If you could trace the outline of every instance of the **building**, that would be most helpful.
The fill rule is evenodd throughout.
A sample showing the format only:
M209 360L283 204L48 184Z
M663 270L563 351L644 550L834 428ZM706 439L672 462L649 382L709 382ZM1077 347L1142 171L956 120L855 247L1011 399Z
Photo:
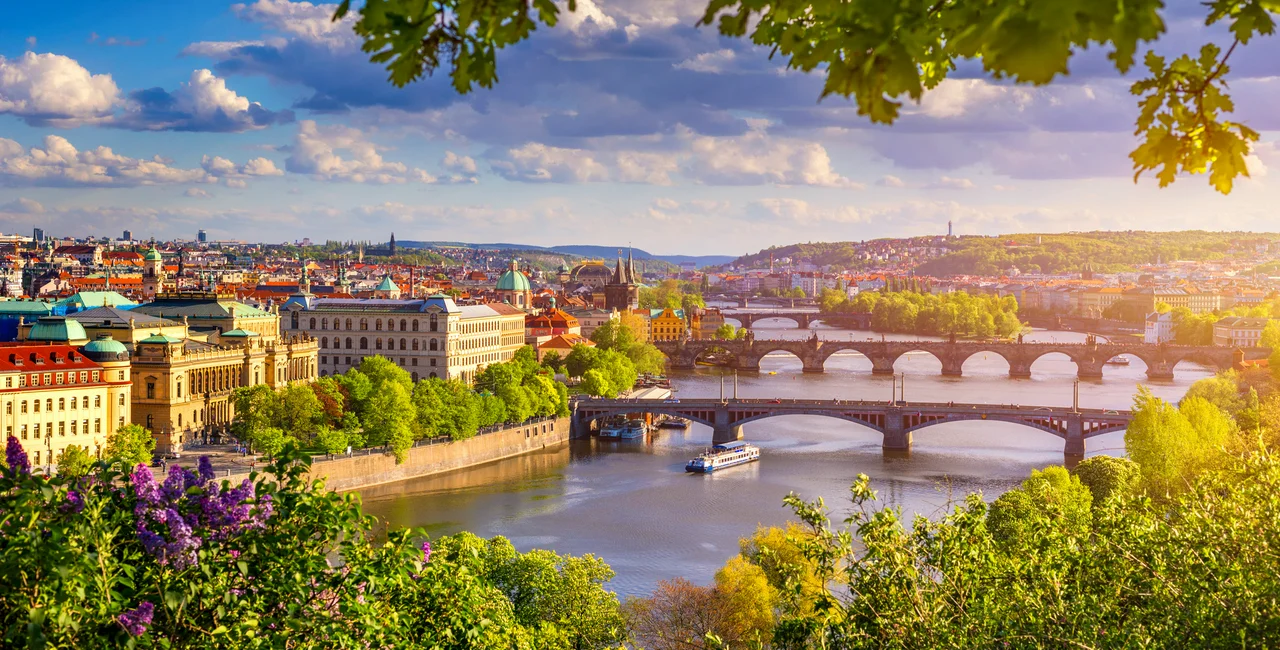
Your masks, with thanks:
M198 243L203 244L207 243L207 235L205 230L201 229L198 232L197 239Z
M133 236L131 230L124 230L122 234L122 241L133 241Z
M678 310L668 308L660 310L651 310L649 320L649 342L668 341L676 341L684 339L687 333L687 329L684 317L683 310Z
M509 304L494 303L482 305L458 306L448 296L438 295L425 299L404 300L320 298L301 292L290 297L283 307L284 317L282 323L285 332L303 334L319 340L319 367L321 376L340 374L358 365L365 356L382 355L408 371L415 380L435 377L471 381L487 364L509 360L525 343L525 313Z
M588 309L568 310L568 313L576 318L579 323L581 335L588 338L592 335L597 328L609 322L620 318L619 312L615 310L607 310L596 308Z
M58 456L70 445L82 446L91 456L100 457L108 435L129 421L131 383L129 356L123 345L107 337L91 342L83 342L83 332L74 321L49 322L40 334L53 340L0 344L0 373L5 437L16 437L27 451L32 466L51 472Z
M715 333L726 321L723 314L719 308L699 308L691 315L690 328L691 337L695 340L711 340L715 338Z
M45 240L45 231L41 228L37 227L33 229L33 235L32 239L33 243L43 243Z
M1219 346L1246 348L1259 346L1263 330L1272 319L1262 318L1227 317L1216 322L1213 327L1213 344Z
M156 435L158 451L180 451L185 444L221 439L235 416L231 393L238 387L264 384L279 389L294 383L309 383L318 376L318 342L301 332L281 333L280 315L237 302L232 296L209 292L162 293L153 301L128 311L132 320L121 326L122 314L111 316L93 309L73 315L94 329L100 326L113 332L127 328L133 347L133 421L151 430ZM101 316L97 323L88 319Z
M391 279L390 275L386 275L373 291L373 297L379 299L398 300L401 296L401 288Z
M611 310L625 311L638 307L639 299L639 288L635 274L631 252L628 251L626 266L624 267L620 254L612 278L603 288L604 298L604 309Z
M517 260L512 260L509 267L500 277L496 285L495 290L498 300L522 310L532 310L532 285L527 275L519 269Z
M1151 344L1161 344L1173 342L1174 337L1174 326L1172 314L1168 312L1164 313L1152 312L1145 317L1144 343Z
M144 298L150 299L169 289L167 274L165 270L161 253L153 245L143 257L143 265L142 288Z

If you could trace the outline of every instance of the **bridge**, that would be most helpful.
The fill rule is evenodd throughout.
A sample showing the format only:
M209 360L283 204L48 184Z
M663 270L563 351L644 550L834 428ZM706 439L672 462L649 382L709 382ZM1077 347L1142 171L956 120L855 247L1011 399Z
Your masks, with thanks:
M1014 423L1049 433L1065 440L1064 453L1069 457L1081 458L1085 452L1085 441L1091 437L1125 429L1133 417L1129 411L1059 407L979 404L851 401L845 400L785 400L696 398L660 401L633 399L579 399L573 403L571 430L572 437L589 437L594 421L612 416L641 413L685 418L712 428L715 444L742 439L742 425L768 418L787 415L813 415L830 417L859 424L883 434L883 449L890 451L909 451L912 444L912 432L928 427L956 421L989 421Z
M816 305L816 301L812 298L768 297L761 297L738 293L703 294L704 300L720 302L736 302L739 308L745 309L754 304L774 305L793 309L801 307Z
M917 351L929 353L941 362L943 376L962 376L963 363L975 354L986 353L999 355L1008 362L1010 377L1029 378L1034 361L1048 354L1063 354L1076 364L1078 377L1088 379L1101 378L1106 361L1127 354L1146 363L1148 379L1171 380L1177 363L1188 361L1223 370L1231 368L1237 361L1263 359L1270 355L1270 348L1233 348L1214 346L1188 346L1117 342L1079 344L964 341L854 341L820 340L815 336L805 340L756 339L752 337L735 341L687 340L654 343L666 355L671 369L692 369L699 357L713 350L721 350L733 356L735 369L758 372L761 359L769 353L779 351L791 353L801 360L804 372L821 373L828 358L837 352L850 351L862 354L872 362L873 374L890 375L894 373L894 363L905 353Z

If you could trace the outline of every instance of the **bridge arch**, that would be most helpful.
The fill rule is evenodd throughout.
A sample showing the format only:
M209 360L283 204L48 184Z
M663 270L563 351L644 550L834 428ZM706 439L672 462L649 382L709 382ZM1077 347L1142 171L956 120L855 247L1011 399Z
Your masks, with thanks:
M1081 363L1068 349L1051 347L1033 350L1028 353L1024 360L1027 371L1026 376L1029 377L1038 371L1042 373L1047 372L1054 375L1063 374L1079 374ZM1068 370L1062 362L1070 362L1073 367ZM1053 367L1058 366L1064 370L1058 370Z
M693 422L714 428L714 411L709 409L681 408L677 405L665 405L635 404L634 406L598 409L593 409L588 405L580 406L574 416L579 418L581 422L588 424L597 420L633 413L644 413L654 415L664 415L689 419Z
M895 371L901 371L905 373L906 368L898 369L898 363L904 361L908 363L918 360L923 361L928 368L922 368L932 374L943 369L946 364L945 360L936 353L923 347L907 347L899 350L891 351L887 354L888 365Z
M1006 366L1003 370L999 371L1002 374L1010 374L1019 367L1021 360L996 347L992 346L973 349L970 353L958 359L958 366L962 371L970 361L981 361L985 359L989 359L988 355L993 355L1000 360L1004 361Z
M734 421L733 425L738 426L771 418L793 416L813 416L824 417L854 423L881 434L885 433L883 418L878 420L870 415L861 418L853 415L841 414L823 410L790 410L790 411L766 413Z

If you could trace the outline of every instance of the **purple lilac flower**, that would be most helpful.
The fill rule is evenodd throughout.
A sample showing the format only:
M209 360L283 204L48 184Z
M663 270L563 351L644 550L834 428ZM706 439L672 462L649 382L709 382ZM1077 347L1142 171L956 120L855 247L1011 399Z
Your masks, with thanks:
M177 465L171 467L168 476L162 485L160 490L163 497L170 503L175 502L183 496L187 488L193 486L198 485L195 474Z
M212 480L216 477L211 462L207 456L200 456L197 463L199 479L203 482L207 482Z
M421 546L421 549L423 553L423 563L428 563L430 559L431 553L431 546L429 540L424 540Z
M154 605L148 601L144 601L135 609L126 611L118 616L117 619L129 634L133 636L140 636L146 632L146 627L152 623L154 612Z
M26 475L30 473L30 467L27 455L17 438L10 436L7 441L6 452L6 461L9 468L16 474Z
M163 504L159 489L149 468L142 464L138 464L130 477L138 503L135 508L135 513L140 515L149 508L159 506Z
M67 503L61 507L62 512L79 513L84 509L84 502L81 496L74 490L69 490L67 494Z

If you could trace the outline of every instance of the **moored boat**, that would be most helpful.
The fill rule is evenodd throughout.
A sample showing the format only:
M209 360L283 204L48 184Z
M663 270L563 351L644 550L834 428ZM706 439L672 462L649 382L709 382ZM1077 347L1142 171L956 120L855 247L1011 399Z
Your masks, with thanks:
M1122 366L1126 366L1130 365L1130 361L1128 357L1123 355L1121 355L1105 361L1105 364L1110 365Z
M610 418L600 425L598 436L601 438L616 439L621 439L623 432L627 425L627 420L619 417L617 418Z
M684 429L689 427L690 423L687 419L679 417L667 417L659 422L658 427L661 428Z
M715 445L711 449L695 458L688 461L685 468L687 472L704 473L711 473L718 470L758 460L760 455L760 448L741 441L734 441Z

